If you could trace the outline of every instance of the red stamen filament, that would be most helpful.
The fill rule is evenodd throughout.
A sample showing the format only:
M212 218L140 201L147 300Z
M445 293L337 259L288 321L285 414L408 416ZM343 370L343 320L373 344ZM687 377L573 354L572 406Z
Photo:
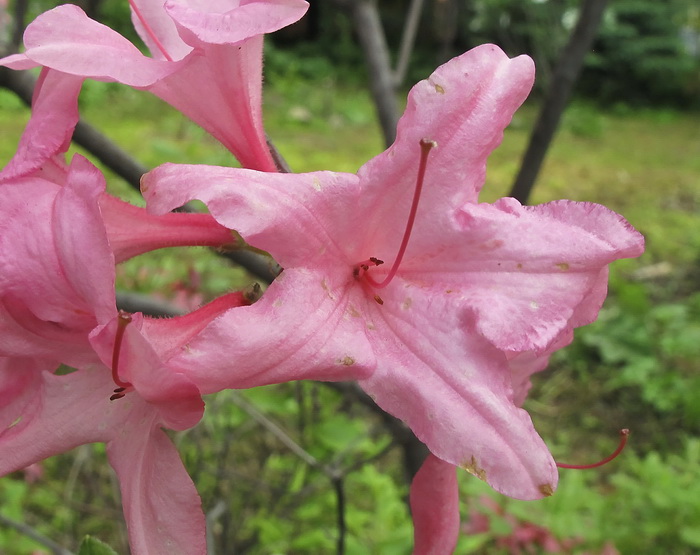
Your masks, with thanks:
M141 23L144 29L149 36L153 41L158 48L166 59L168 61L172 62L173 60L170 56L166 50L164 46L155 34L153 30L149 25L136 5L134 0L129 0L129 4L131 7L134 13Z
M119 376L118 369L120 352L124 334L127 325L133 320L129 313L119 310L118 323L113 350L112 363L112 375L114 383L119 387L113 391L116 395L112 396L112 399L122 397L124 391L128 388L133 387L130 383L122 381Z
M415 220L419 201L423 185L427 164L428 156L432 148L438 146L435 142L424 138L420 140L421 154L415 190L409 215L405 231L395 260L391 268L383 281L379 282L375 281L367 272L368 268L360 265L361 270L360 275L364 273L367 280L374 288L383 288L387 286L395 276L405 253ZM375 266L379 264L376 258L369 259ZM367 267L367 262L363 264Z
M630 432L627 428L620 430L620 441L615 451L605 458L595 463L587 465L574 465L556 462L556 466L560 468L577 469L587 469L596 468L604 465L616 458L623 450L627 442Z

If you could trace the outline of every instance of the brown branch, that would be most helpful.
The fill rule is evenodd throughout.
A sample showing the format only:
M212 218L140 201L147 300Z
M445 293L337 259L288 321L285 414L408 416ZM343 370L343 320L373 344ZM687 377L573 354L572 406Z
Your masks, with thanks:
M355 383L331 382L320 382L326 386L339 392L346 397L354 399L379 417L386 429L390 433L396 444L402 448L404 469L409 481L415 476L429 452L426 446L417 438L406 424L383 410Z
M393 83L396 88L400 87L403 83L406 77L408 66L414 45L421 13L423 8L424 0L412 0L407 15L402 35L396 67L393 73Z
M396 137L396 127L399 117L399 112L393 73L391 67L389 51L375 0L335 0L338 5L348 9L361 45L369 74L369 84L380 125L387 146L391 145Z
M583 0L581 11L575 28L568 43L563 52L553 73L551 83L542 104L542 108L532 134L518 174L511 190L510 195L524 204L527 202L550 144L580 72L586 55L593 43L608 0Z
M24 523L18 522L3 515L0 515L0 524L13 529L50 550L53 555L74 555L74 553L48 538L40 533L32 527Z

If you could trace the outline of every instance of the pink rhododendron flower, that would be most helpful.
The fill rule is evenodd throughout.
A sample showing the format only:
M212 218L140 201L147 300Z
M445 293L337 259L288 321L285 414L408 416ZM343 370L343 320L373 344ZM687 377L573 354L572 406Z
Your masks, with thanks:
M4 188L5 192L12 195L15 202L22 204L24 197L22 179L36 178L45 181L49 190L58 191L51 185L60 186L66 181L68 170L63 158L78 120L78 98L83 79L44 68L36 86L32 106L32 115L21 138L16 154L0 173L0 186L13 184L16 189ZM170 246L223 246L233 242L230 232L216 222L207 214L172 213L154 217L143 209L120 200L103 191L99 196L100 210L117 263L148 251ZM29 211L17 210L17 217L24 217L28 220L14 229L24 237L33 224ZM105 180L95 172L94 178L101 184Z
M0 371L0 476L81 444L99 441L106 443L110 461L119 476L133 554L205 553L204 522L198 495L177 454L161 427L179 430L190 428L200 420L204 406L198 388L184 375L168 366L167 360L221 312L246 302L240 293L230 294L183 317L167 320L152 320L135 313L118 342L120 317L116 310L114 286L115 260L100 211L105 182L98 170L82 157L76 156L61 185L35 175L2 182L4 217L0 224ZM52 373L60 362L80 369L64 376Z
M153 58L146 57L129 41L111 29L90 19L77 6L63 5L41 15L28 26L24 36L25 52L2 59L0 64L19 70L41 65L74 75L105 81L115 81L151 92L167 102L207 130L234 154L243 166L264 171L276 171L263 131L261 109L263 36L299 20L309 6L304 0L211 0L204 3L193 0L134 0L130 2L136 29L151 51Z
M495 46L485 44L447 63L412 90L393 146L352 174L325 172L280 175L227 168L167 164L146 175L141 184L149 209L161 214L195 197L204 201L217 221L238 232L253 246L270 252L285 270L257 304L224 313L189 342L186 349L169 360L206 392L279 380L280 375L295 371L298 378L337 379L339 367L357 367L367 374L359 383L382 408L404 420L438 458L471 471L505 494L529 500L551 494L558 482L555 464L527 414L514 403L512 363L519 355L545 356L577 327L594 319L604 295L606 265L617 259L641 254L644 240L622 217L599 205L561 201L528 208L509 198L490 204L477 203L489 153L501 142L503 130L528 93L534 78L533 62L527 57L509 59ZM423 137L438 143L429 156L414 227L405 251L399 248L412 205ZM520 372L522 383L537 369L537 360ZM232 358L242 362L235 375L227 369ZM397 270L390 270L400 251L403 258Z
M458 539L460 523L458 486L455 466L445 462L432 455L428 456L413 480L410 492L410 504L414 525L414 555L449 555L453 553Z
M66 375L56 375L29 358L0 358L0 475L4 475L51 456L87 443L102 442L106 444L109 460L119 479L131 550L134 555L206 554L203 515L198 494L175 449L161 427L182 430L195 426L202 416L204 405L198 390L186 377L167 366L167 357L202 326L222 310L238 304L230 298L219 306L207 307L184 317L168 320L148 320L137 314L126 330L121 344L118 370L121 380L129 380L129 388L122 398L115 398L113 373L106 365L96 362ZM103 359L111 360L115 341L116 318L92 332L90 340Z

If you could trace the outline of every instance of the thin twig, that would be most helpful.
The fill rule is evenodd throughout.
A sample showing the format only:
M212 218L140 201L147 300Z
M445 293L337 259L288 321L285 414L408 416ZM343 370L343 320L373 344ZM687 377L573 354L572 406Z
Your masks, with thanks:
M257 409L254 405L242 397L239 393L232 391L232 398L235 403L246 411L255 420L270 432L294 453L310 466L320 470L332 480L335 474L298 444L279 426Z
M345 551L345 538L346 534L344 480L345 473L342 469L329 466L322 463L298 444L280 427L268 418L253 405L236 392L232 392L232 398L235 403L242 408L255 420L275 436L294 453L311 467L319 470L329 478L336 495L338 534L336 549L337 555L343 555Z
M21 534L44 546L48 549L55 555L75 555L73 552L63 547L49 538L43 535L31 526L14 520L0 514L0 524L12 528Z
M417 438L406 424L383 410L356 384L339 382L320 382L324 385L339 392L346 397L353 398L378 416L396 443L402 447L404 462L404 467L407 477L411 480L419 470L429 451L425 445Z
M393 73L393 78L394 86L398 88L405 80L411 55L413 49L424 2L424 0L412 0L408 12L402 35L399 52L395 69Z
M10 47L13 52L17 52L22 42L22 39L25 28L25 22L28 4L28 0L16 0L13 18L14 20L14 27Z
M518 173L509 195L517 199L523 204L527 202L561 118L582 68L585 56L593 44L605 10L608 0L583 0L578 21L568 43L558 61L546 96L543 100L541 109Z
M121 291L117 291L116 296L117 308L130 313L141 312L146 315L154 317L172 317L181 315L186 312L181 310L170 303L145 294Z
M344 482L342 476L339 476L331 481L336 494L337 506L337 517L338 535L336 547L336 551L337 555L344 555L345 551L346 522L345 517L345 503Z

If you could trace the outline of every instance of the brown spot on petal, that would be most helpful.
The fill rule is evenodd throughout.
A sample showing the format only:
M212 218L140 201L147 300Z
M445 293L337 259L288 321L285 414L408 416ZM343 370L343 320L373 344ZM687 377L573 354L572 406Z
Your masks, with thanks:
M338 363L343 365L346 366L350 366L354 364L355 364L355 359L349 356L345 356L344 358L337 361Z
M470 461L463 463L460 467L483 481L486 481L486 473L484 469L478 466L477 461L473 455L470 460Z
M517 263L516 265L516 269L518 270L522 270L523 266L523 264L521 263Z
M321 285L323 289L331 300L336 300L336 298L333 294L326 280L322 278Z
M360 312L354 307L354 306L350 305L347 310L347 313L352 317L356 318L361 316Z
M554 492L554 488L549 484L543 484L538 487L539 492L545 497L550 497Z
M497 239L493 239L481 244L480 247L481 250L489 251L497 249L503 246L504 243L503 240Z
M445 94L445 88L438 84L435 84L434 86L437 93L441 94Z
M567 263L561 262L563 263L557 263L556 266L558 268L562 271L568 271L570 267L571 266Z

